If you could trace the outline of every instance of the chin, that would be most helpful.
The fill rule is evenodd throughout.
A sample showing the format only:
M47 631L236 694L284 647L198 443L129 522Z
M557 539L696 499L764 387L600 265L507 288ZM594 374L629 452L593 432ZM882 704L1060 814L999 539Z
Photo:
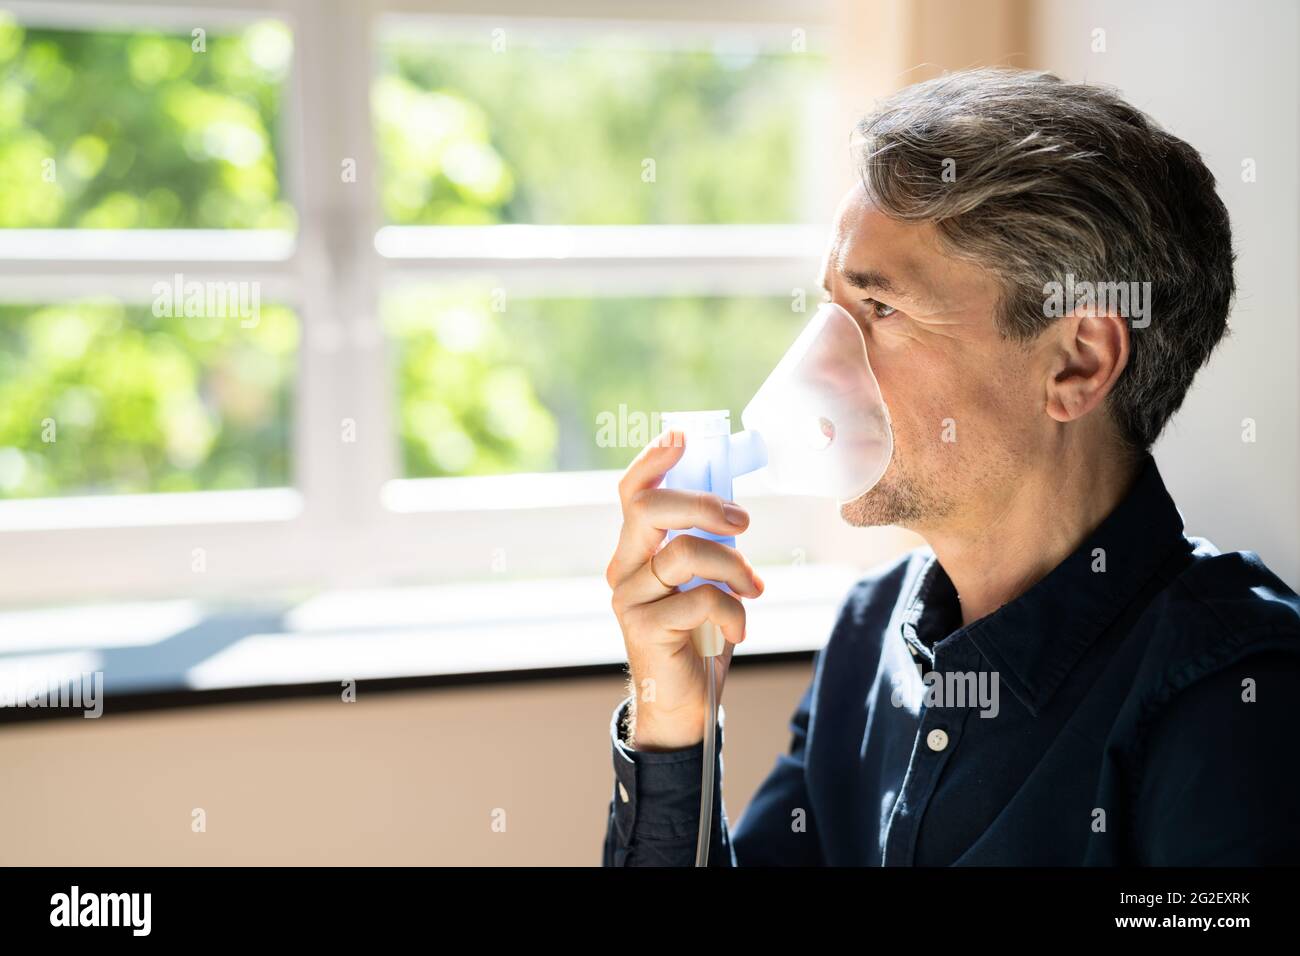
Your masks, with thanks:
M841 519L853 527L869 527L895 525L907 527L926 515L924 500L896 467L896 461L891 463L878 483L869 490L856 498L840 504Z
M887 478L883 478L868 491L854 499L840 503L840 514L843 521L854 527L868 527L889 525L898 523L897 497L892 491Z

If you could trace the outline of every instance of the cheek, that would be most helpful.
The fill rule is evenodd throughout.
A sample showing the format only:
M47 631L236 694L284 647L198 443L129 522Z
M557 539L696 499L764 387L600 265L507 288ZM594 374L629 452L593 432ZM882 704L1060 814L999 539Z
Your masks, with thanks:
M953 371L949 400L963 446L957 451L973 457L1005 457L1009 449L1021 448L1032 438L1035 416L1029 370L1021 353L1011 346L970 353L962 369Z
M938 436L944 418L957 417L960 404L956 400L962 377L943 357L914 350L910 353L883 355L875 369L877 379L897 434L901 441L914 445L919 440Z
M976 454L979 446L993 447L1003 434L1015 429L1015 422L1023 416L1024 396L1017 391L1019 380L1013 371L998 366L1006 357L981 354L974 347L953 352L913 352L906 362L883 359L876 373L884 399L889 406L897 441L915 459L937 454L949 459L954 455Z

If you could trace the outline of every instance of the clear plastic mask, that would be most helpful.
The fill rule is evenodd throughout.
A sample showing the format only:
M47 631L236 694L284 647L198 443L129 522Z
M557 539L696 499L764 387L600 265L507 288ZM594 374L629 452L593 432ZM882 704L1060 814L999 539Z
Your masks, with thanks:
M783 492L829 497L843 503L870 490L882 477L892 457L893 443L889 414L871 367L862 332L853 317L839 305L828 302L821 305L742 412L743 428L758 435L757 442L741 433L733 437L739 445L758 444L754 457L765 461L734 462L733 475L742 474L746 464L766 464L766 475L771 486Z

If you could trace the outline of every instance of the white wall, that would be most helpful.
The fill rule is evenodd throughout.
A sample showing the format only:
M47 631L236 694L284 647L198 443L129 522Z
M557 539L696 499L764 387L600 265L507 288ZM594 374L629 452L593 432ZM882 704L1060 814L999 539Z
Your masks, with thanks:
M1192 533L1207 537L1223 550L1253 550L1293 588L1300 586L1300 336L1297 310L1300 194L1297 189L1297 121L1300 116L1300 7L1291 0L1227 3L1206 0L1155 0L1141 3L1044 1L1033 6L1030 32L1033 66L1050 69L1067 79L1114 84L1135 105L1200 150L1216 177L1232 219L1239 291L1230 331L1155 449L1157 461ZM1252 445L1242 441L1242 419L1255 419L1258 439ZM1242 182L1242 160L1256 160L1257 182ZM1093 29L1105 29L1106 52L1092 53Z

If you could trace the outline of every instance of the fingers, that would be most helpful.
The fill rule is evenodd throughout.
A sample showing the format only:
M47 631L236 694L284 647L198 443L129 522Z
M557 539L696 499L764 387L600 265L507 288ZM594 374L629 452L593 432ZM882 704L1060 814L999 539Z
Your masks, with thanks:
M721 543L691 535L679 535L653 556L654 568L646 561L614 590L613 604L616 611L663 598L666 594L664 584L675 587L686 583L696 576L725 583L737 594L743 597L757 598L765 586L748 561L735 549Z
M624 508L624 519L618 544L607 570L607 581L615 588L638 570L660 546L668 530L697 528L727 537L744 532L750 519L744 509L711 493L668 489L643 489L633 495Z
M641 450L628 467L618 485L619 496L625 512L628 503L637 492L658 486L664 476L684 455L685 437L681 431L665 431Z
M649 645L679 645L682 639L680 632L687 632L707 620L713 621L720 629L729 644L739 644L745 637L746 611L739 600L710 585L704 585L685 592L675 593L654 602L633 607L624 612L624 626L629 639Z

